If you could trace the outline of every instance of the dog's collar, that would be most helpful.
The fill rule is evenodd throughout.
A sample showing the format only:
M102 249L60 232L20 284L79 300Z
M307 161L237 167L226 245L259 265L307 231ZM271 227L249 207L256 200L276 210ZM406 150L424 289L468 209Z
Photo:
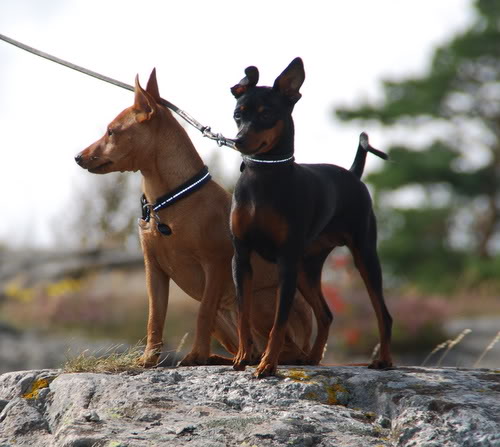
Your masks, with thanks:
M250 156L244 155L242 157L244 161L248 161L258 163L269 164L273 164L286 163L294 160L294 156L292 153L291 155L285 158L279 159L267 159L255 158Z
M157 212L168 207L191 194L197 190L212 178L211 177L207 166L204 166L201 171L172 191L158 198L154 204L148 202L146 196L143 194L141 198L142 210L142 219L148 223L152 216L157 224L158 229L162 234L167 235L171 234L171 229L167 225L160 222Z
M285 158L275 159L268 159L256 158L246 155L242 155L243 161L240 168L240 171L243 171L246 164L251 163L267 165L282 164L289 163L294 161L294 155L292 154Z

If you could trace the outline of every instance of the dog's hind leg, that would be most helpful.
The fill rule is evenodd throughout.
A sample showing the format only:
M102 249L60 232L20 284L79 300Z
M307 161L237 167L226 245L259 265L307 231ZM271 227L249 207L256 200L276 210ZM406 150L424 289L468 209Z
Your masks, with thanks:
M379 359L373 360L369 367L377 369L387 368L392 366L392 361L390 345L391 341L392 322L392 318L386 306L383 294L382 277L382 272L376 248L376 225L374 217L372 213L370 220L370 225L367 234L357 238L356 237L348 244L354 259L355 264L364 282L376 314L378 325L380 340L380 352Z
M327 304L321 289L321 277L323 265L331 249L327 249L329 250L314 256L308 256L303 262L298 277L298 288L311 307L315 316L317 323L317 333L316 338L307 359L307 363L313 365L319 364L323 356L325 347L328 339L329 331L333 316Z

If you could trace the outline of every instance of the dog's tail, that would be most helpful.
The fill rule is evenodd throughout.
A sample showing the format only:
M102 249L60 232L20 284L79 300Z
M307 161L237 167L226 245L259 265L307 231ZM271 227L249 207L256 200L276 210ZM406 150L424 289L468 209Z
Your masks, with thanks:
M364 170L366 159L367 152L370 152L375 155L385 160L388 160L388 155L383 152L378 150L374 148L370 145L367 133L361 132L359 139L359 143L354 161L350 169L358 178L361 178Z

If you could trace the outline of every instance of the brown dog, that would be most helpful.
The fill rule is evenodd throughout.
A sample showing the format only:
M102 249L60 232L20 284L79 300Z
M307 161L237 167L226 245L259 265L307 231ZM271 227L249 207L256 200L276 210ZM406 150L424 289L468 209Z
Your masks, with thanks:
M145 91L140 85L136 77L134 105L124 110L109 124L106 134L75 157L77 163L90 172L102 174L119 171L140 171L143 176L143 190L146 203L147 216L139 221L139 231L144 256L149 304L149 314L147 330L147 345L142 360L145 367L157 364L163 343L163 330L168 302L170 279L174 280L187 294L201 302L194 343L191 352L181 361L182 365L231 364L231 359L209 354L211 334L234 356L238 349L236 300L231 271L232 248L229 224L231 195L206 175L202 161L187 134L168 109L161 105L155 71L153 69ZM264 351L275 313L275 292L277 285L276 267L255 256L254 263L254 299L251 320L254 342L252 358L256 364ZM312 327L311 311L301 296L297 296L290 318L284 350L280 358L281 364L300 364L308 361L309 343ZM172 191L183 192L193 186L192 178L200 182L192 188L192 193L175 198L173 206L157 210L153 205L157 199Z

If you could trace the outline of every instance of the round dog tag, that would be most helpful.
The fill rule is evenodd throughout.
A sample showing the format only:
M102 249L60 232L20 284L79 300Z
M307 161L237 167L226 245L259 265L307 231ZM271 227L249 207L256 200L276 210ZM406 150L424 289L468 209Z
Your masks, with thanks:
M167 225L162 223L158 223L157 226L159 232L164 235L167 236L171 234L172 234L172 232L171 228Z

